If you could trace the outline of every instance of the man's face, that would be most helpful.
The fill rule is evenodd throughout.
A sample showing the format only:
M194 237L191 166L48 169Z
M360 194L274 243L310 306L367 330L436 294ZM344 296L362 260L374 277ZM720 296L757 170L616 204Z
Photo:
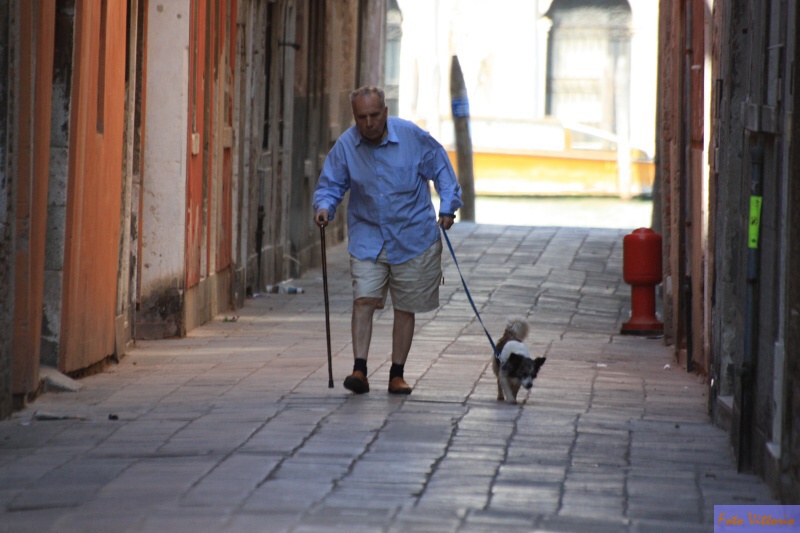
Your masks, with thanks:
M385 127L388 115L388 107L380 105L380 100L378 96L374 94L356 97L352 105L354 118L357 126L362 136L369 142L374 144L378 144L382 141Z

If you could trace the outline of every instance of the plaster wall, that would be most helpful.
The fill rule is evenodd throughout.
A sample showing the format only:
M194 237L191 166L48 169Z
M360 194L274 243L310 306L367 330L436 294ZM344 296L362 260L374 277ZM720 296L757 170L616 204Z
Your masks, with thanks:
M148 44L147 107L146 111L142 197L142 240L141 295L143 302L165 293L179 294L184 288L186 217L186 172L188 117L188 92L190 0L171 0L167 2L148 2Z

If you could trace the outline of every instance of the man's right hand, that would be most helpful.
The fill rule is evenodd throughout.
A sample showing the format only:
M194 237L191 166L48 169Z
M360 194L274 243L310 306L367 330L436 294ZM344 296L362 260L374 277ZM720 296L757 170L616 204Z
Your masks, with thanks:
M317 226L322 227L326 226L329 221L329 213L327 209L320 209L315 213L314 217L314 221Z

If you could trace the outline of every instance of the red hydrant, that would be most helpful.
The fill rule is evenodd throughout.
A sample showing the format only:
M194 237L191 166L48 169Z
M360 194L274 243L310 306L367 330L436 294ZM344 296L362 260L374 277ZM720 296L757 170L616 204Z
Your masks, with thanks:
M655 286L662 281L662 236L648 228L638 228L623 238L623 278L625 282L631 285L631 319L622 325L621 334L644 335L656 335L663 334L663 323L656 319Z

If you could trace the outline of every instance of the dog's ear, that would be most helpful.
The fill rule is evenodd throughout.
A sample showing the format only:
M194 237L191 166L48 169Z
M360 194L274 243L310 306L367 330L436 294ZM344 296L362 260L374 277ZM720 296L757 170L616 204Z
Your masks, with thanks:
M534 367L537 371L542 367L546 360L546 357L538 357L534 359Z

